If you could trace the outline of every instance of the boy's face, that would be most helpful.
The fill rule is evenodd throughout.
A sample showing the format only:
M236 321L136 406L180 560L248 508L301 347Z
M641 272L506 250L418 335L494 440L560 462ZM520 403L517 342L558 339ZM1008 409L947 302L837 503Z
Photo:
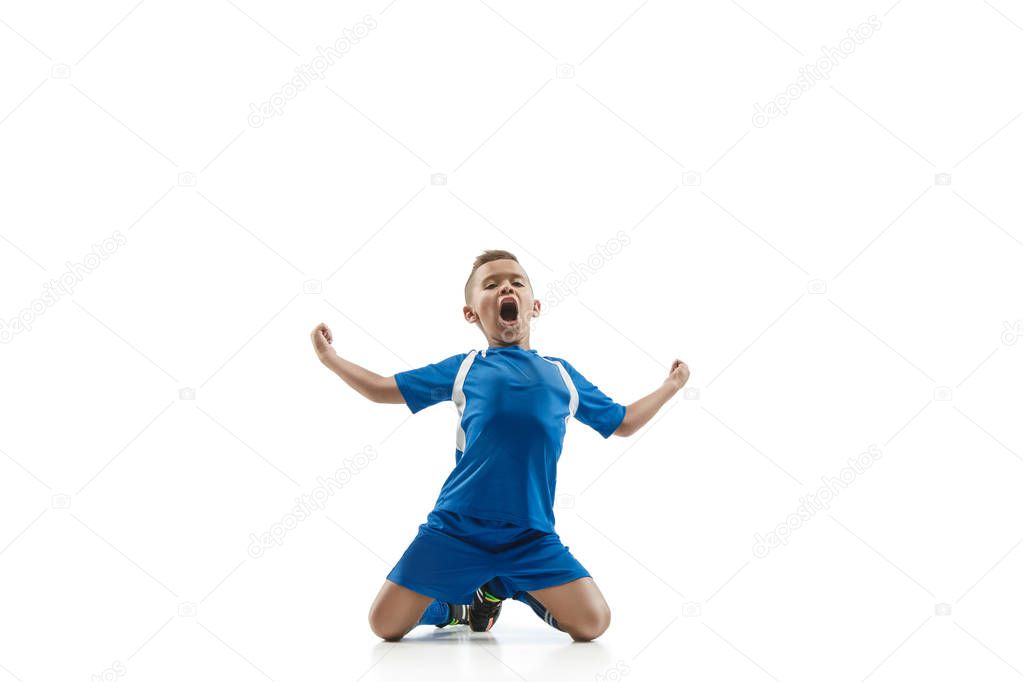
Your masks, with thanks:
M462 309L466 320L479 326L492 346L519 345L525 349L529 349L530 318L538 317L540 313L540 301L534 301L531 284L520 264L508 258L485 263L474 272L469 304Z

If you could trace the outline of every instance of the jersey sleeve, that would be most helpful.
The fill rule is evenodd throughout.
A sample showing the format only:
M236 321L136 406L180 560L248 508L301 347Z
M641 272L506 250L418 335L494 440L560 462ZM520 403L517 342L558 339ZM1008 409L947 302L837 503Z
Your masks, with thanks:
M603 438L607 438L615 432L625 418L626 407L610 398L595 385L590 382L571 365L567 361L559 359L567 371L575 386L578 396L578 405L575 415L576 419L597 431Z
M445 400L451 400L454 381L462 361L467 357L467 353L457 354L435 363L411 370L395 373L394 379L410 411L414 414L423 409Z

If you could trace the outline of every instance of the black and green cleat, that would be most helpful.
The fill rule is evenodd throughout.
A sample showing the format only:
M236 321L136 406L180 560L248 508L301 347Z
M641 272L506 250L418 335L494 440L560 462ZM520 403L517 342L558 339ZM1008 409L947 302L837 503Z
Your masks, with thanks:
M448 603L448 621L435 626L441 628L453 625L460 625L469 624L469 605L459 604L454 604Z
M468 608L468 620L471 630L475 632L485 632L490 630L496 622L501 610L503 599L492 594L481 587L477 589L472 603Z

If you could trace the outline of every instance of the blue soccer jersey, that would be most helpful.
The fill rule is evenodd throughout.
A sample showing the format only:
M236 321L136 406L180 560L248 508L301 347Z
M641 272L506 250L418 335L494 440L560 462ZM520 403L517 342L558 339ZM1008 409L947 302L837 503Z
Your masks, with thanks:
M568 420L574 417L607 438L621 425L627 408L611 399L563 359L538 355L538 351L509 346L457 354L436 363L393 375L412 414L444 400L452 400L460 416L456 431L455 466L442 488L435 507L480 518L504 521L553 533L554 529L553 505L556 485L556 465L560 457Z

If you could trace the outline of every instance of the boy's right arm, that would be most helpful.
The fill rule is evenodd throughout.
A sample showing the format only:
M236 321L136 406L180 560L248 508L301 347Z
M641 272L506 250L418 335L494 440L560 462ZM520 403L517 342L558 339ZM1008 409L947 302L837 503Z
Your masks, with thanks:
M350 386L372 402L400 404L406 403L393 376L384 377L340 357L332 346L332 335L326 324L320 323L313 331L311 335L314 348L320 361L340 377Z

